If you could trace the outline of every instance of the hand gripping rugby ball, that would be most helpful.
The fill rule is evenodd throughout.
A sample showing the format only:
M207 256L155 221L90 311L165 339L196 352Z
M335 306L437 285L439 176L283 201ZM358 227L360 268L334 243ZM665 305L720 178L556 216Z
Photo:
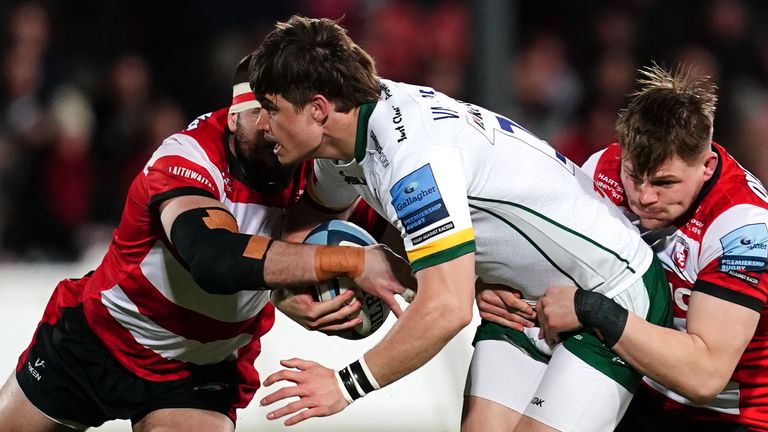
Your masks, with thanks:
M362 339L373 333L383 324L390 312L389 308L377 297L362 291L351 279L344 277L339 277L322 284L316 285L313 296L316 301L327 301L349 289L355 289L357 298L363 305L360 311L363 321L353 329L337 333L341 337L347 339ZM361 247L377 243L375 239L363 229L350 222L339 220L333 220L319 225L310 232L304 240L304 244L331 245Z

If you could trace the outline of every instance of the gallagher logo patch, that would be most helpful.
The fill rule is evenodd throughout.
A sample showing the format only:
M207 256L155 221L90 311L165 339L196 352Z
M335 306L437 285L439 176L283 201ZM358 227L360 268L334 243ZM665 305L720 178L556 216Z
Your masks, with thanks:
M737 271L764 271L768 260L768 229L765 224L758 223L744 226L732 231L719 239L723 250L723 254L720 261L720 271L726 272Z
M431 170L431 166L427 164L400 179L389 191L392 198L392 204L407 233L411 234L448 217L449 215Z

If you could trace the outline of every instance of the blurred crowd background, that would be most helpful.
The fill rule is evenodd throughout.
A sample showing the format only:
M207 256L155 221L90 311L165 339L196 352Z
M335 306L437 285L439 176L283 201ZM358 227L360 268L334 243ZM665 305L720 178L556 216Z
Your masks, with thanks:
M250 1L42 0L33 2L5 1L0 6L0 261L76 261L86 246L109 238L119 219L128 185L163 138L185 127L194 117L229 104L231 72L240 58L255 48L275 22L298 12L306 16L340 18L354 39L374 56L381 77L431 86L450 95L500 111L530 129L577 163L614 140L613 124L635 82L637 68L655 62L668 67L682 62L713 78L720 90L714 137L766 183L768 177L768 2L740 0L626 0L581 2L554 0L544 2L513 0L311 0ZM477 12L480 3L500 6L505 52L496 63L504 78L493 86L499 96L490 106L477 91L484 74L476 55L489 40L476 37L484 25Z

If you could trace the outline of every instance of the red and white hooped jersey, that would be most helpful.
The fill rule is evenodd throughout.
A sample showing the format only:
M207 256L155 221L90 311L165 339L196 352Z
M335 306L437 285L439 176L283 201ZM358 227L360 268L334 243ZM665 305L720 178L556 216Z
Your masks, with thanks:
M311 163L302 164L294 172L289 184L279 192L264 193L245 184L239 166L227 146L227 109L200 116L185 130L166 139L130 186L121 221L103 261L91 276L85 279L82 296L85 314L90 326L114 357L133 373L148 380L170 380L187 376L195 365L213 364L225 360L242 360L240 368L247 382L258 386L258 377L252 363L260 351L259 337L271 328L275 314L267 290L250 290L228 295L210 295L194 282L179 254L166 237L158 216L158 204L168 198L184 195L209 196L222 202L235 217L241 232L280 238L285 209L297 202L312 171Z
M704 186L691 217L679 225L645 233L663 264L672 290L674 327L685 332L688 300L692 291L700 291L754 310L761 314L755 333L738 363L729 383L717 397L706 405L698 405L645 377L646 388L665 398L663 404L664 409L702 420L738 423L751 428L768 429L768 310L765 305L768 298L768 275L765 270L768 257L768 195L761 183L718 144L713 143L713 148L719 155L718 167L712 179ZM626 197L620 180L621 154L617 143L593 155L585 164L583 169L592 174L596 184L619 206L626 207Z

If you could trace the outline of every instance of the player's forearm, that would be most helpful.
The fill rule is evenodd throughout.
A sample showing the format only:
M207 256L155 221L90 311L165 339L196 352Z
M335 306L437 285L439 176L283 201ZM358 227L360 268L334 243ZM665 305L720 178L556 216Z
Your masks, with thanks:
M431 359L462 329L471 321L471 306L461 305L456 302L443 301L438 304L429 304L430 299L422 296L421 291L384 339L365 355L366 361L381 385L387 385L418 369Z
M386 337L375 347L365 355L365 359L377 380L383 385L393 382L419 368L433 357L462 329L468 325L472 318L472 307L474 299L474 254L468 254L443 264L420 271L417 275L419 293Z
M317 282L314 269L314 257L316 246L297 244L293 244L280 241L275 241L266 255L264 267L264 278L267 285L273 287L302 285L309 285Z
M274 241L265 257L264 268L264 279L267 286L272 287L285 287L309 285L339 276L346 276L352 278L359 276L364 266L364 250L358 247L336 246L321 246L302 244L295 244L278 241Z
M699 336L680 331L651 324L634 314L630 314L623 334L617 344L613 346L613 350L639 371L668 388L696 402L705 402L710 400L724 388L733 371L734 365L727 364L712 351Z

